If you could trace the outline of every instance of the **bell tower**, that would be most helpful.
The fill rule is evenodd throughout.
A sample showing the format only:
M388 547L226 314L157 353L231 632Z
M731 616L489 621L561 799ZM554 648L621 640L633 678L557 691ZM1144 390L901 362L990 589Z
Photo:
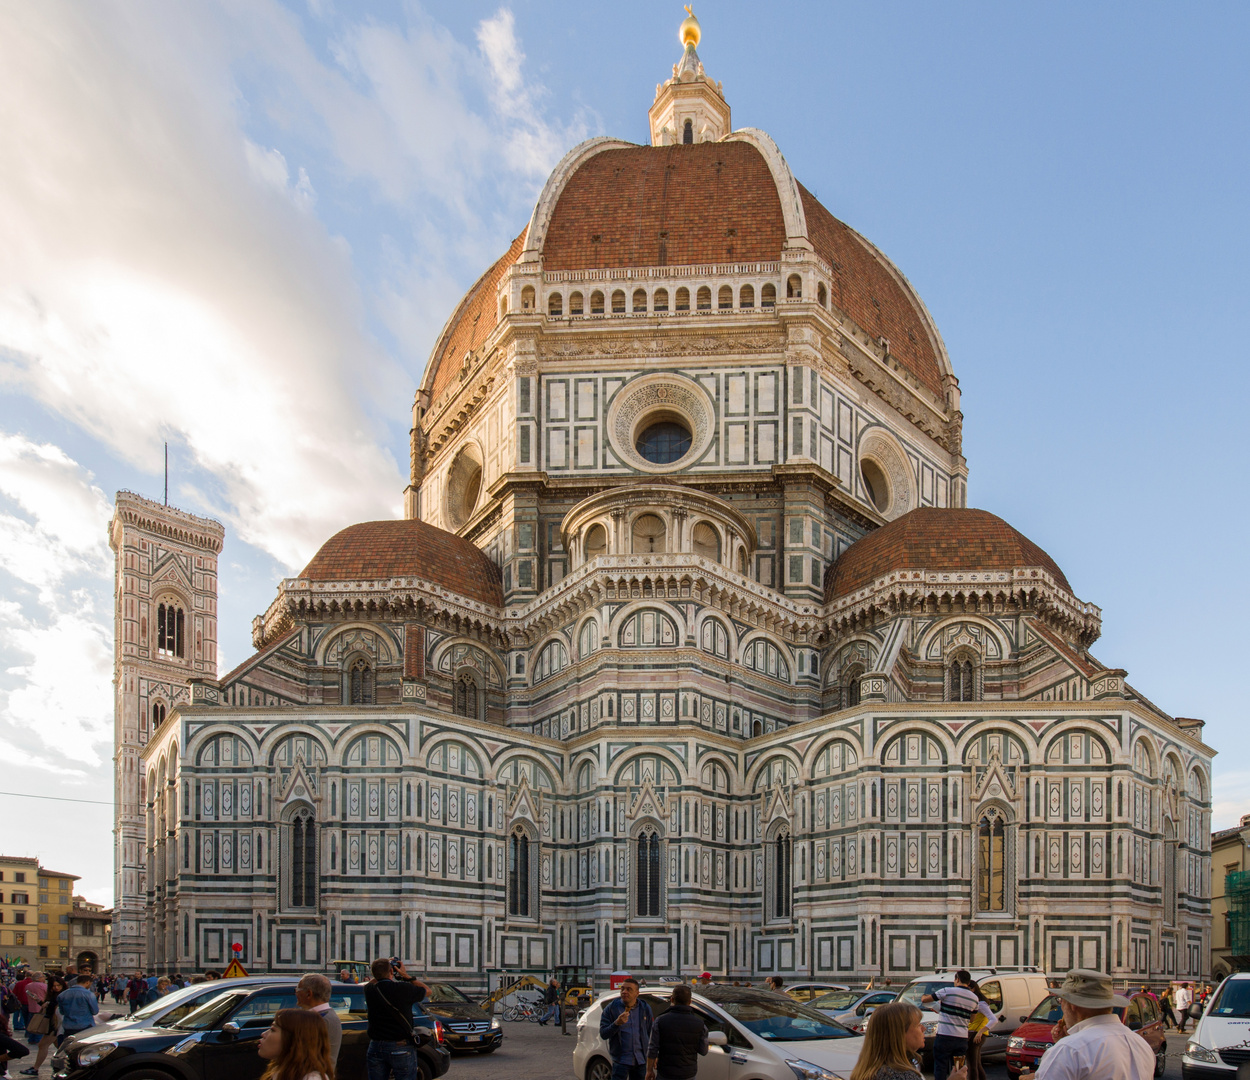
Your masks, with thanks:
M655 99L649 111L651 141L653 146L714 142L732 131L730 108L723 95L722 86L708 77L696 51L701 35L701 27L687 4L687 17L680 25L679 36L684 52L678 63L674 64L672 78L657 86Z
M144 909L146 895L145 806L156 794L146 789L145 746L173 708L188 701L188 679L217 677L217 558L223 546L224 529L221 524L127 492L118 492L109 534L110 546L115 554L115 894L112 944L114 968L132 972L149 964ZM171 767L167 774L172 779L177 769Z

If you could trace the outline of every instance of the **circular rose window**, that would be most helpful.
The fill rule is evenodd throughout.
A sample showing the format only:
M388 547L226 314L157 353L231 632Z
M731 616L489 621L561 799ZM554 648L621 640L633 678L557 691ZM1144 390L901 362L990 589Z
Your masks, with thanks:
M694 382L674 374L655 374L632 379L615 397L609 407L608 427L612 448L623 463L645 472L671 472L696 463L707 450L713 434L712 405L704 390Z
M678 461L688 453L691 443L691 434L689 428L683 423L673 418L650 423L641 431L636 440L635 448L642 457L653 464L667 465Z

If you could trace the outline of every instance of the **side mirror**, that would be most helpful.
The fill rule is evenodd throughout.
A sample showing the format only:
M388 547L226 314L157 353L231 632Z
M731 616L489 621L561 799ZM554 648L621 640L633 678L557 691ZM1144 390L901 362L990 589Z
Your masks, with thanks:
M1137 1031L1141 1030L1142 1024L1137 1021L1132 1021L1127 1025L1130 1030Z
M240 1026L236 1023L232 1021L224 1024L221 1030L222 1032L223 1041L233 1041L240 1033Z
M708 1034L708 1042L709 1046L714 1046L723 1047L727 1045L728 1041L726 1033L722 1031L713 1031Z
M1019 1023L1022 1024L1028 1022L1028 1017L1025 1013L1019 1016Z

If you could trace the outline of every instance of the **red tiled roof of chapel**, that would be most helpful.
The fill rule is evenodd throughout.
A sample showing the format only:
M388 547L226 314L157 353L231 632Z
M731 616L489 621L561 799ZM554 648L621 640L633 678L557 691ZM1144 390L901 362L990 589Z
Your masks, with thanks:
M984 510L962 508L917 508L862 538L841 554L825 574L825 601L845 596L896 570L917 570L963 572L1011 570L1035 566L1047 570L1062 588L1072 591L1064 573L1045 551L1000 518Z
M469 599L496 606L502 605L501 573L498 567L471 541L419 520L403 519L360 523L342 530L324 544L299 576L312 581L375 580L400 577L418 577L442 586Z

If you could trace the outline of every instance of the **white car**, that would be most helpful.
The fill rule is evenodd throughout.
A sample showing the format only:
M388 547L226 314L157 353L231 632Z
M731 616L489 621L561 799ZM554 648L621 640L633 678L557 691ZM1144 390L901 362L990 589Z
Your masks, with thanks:
M840 990L813 997L807 1004L859 1034L864 1032L870 1014L879 1006L894 1001L897 991L887 989L862 991Z
M1228 975L1216 990L1188 1040L1182 1056L1182 1075L1185 1080L1232 1080L1239 1075L1239 1067L1250 1061L1250 971Z
M844 1080L849 1077L865 1040L817 1011L772 992L751 988L714 985L697 989L691 1004L706 1022L709 1032L709 1054L698 1059L699 1080L728 1080L749 1077L761 1080ZM600 997L578 1020L573 1072L581 1080L610 1080L612 1066L606 1041L599 1036L599 1024L603 1006L620 995L611 992ZM669 993L645 987L640 994L657 1018L669 1007Z

